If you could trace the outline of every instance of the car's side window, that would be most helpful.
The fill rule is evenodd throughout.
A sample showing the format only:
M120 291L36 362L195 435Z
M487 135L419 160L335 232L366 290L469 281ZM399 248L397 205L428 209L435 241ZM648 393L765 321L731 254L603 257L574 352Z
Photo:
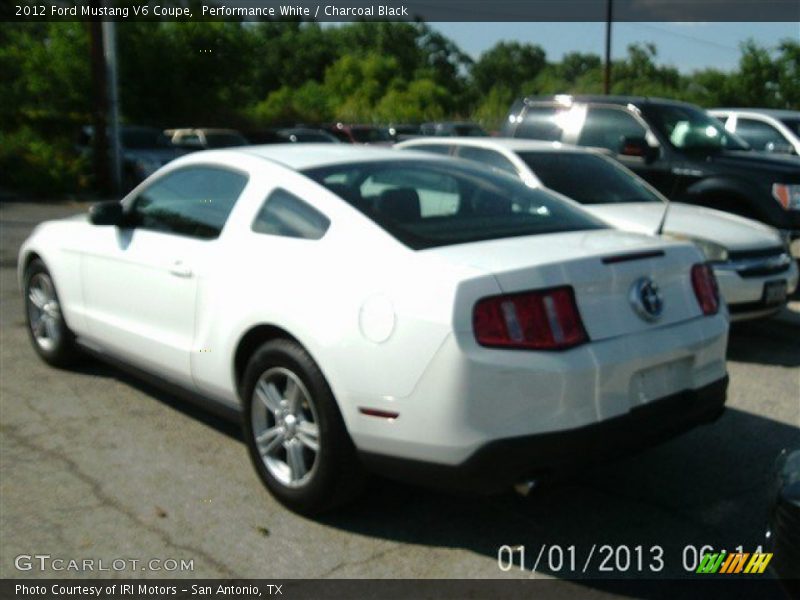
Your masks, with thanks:
M253 222L252 230L257 233L313 240L317 240L323 237L330 225L330 220L324 215L297 197L285 190L278 188L268 196Z
M551 106L529 106L524 113L523 121L518 126L514 133L514 137L518 137L551 141L561 141L565 131L559 121L558 116L567 112L566 108Z
M577 145L592 147L605 148L615 153L619 153L621 149L623 138L645 138L647 134L646 128L624 109L595 107L597 108L589 108L584 124L577 141Z
M779 131L770 125L757 120L739 117L737 120L736 133L751 145L754 150L767 150L771 144L786 145L787 141Z
M133 227L205 239L213 239L218 237L228 217L248 180L247 175L218 167L197 166L180 169L158 179L141 192L134 202L129 213L129 222Z
M459 148L458 155L463 158L477 162L489 167L497 169L503 172L518 176L517 170L510 160L497 151L481 148L469 146L463 146Z

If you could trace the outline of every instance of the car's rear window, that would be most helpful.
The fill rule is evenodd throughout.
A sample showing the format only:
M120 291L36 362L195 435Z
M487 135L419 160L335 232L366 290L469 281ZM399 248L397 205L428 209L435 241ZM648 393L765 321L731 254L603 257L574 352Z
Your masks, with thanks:
M545 190L530 188L515 179L465 162L444 159L427 161L418 160L379 161L323 167L304 171L307 176L323 185L366 215L394 237L411 248L416 249L520 236L606 228L604 224L579 208L572 206Z
M390 142L393 140L387 129L377 128L351 128L351 134L356 141L361 143Z
M782 120L783 124L791 130L795 135L800 136L800 118L786 118Z
M544 185L583 204L599 204L645 202L663 202L662 198L655 193L644 181L609 159L587 153L567 152L518 152L519 157L525 162Z

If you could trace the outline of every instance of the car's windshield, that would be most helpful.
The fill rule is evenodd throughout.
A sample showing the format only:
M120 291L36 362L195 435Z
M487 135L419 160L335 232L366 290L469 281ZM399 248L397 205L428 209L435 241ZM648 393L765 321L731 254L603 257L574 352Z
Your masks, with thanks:
M414 249L537 234L606 228L604 224L579 208L573 207L544 189L533 189L509 176L498 174L478 166L447 160L399 160L395 161L378 161L325 167L308 170L305 174L326 187L363 213L401 242Z
M782 123L792 131L796 136L800 137L800 118L784 118L786 119L781 119Z
M389 142L393 141L388 129L378 128L368 128L360 127L351 129L352 137L359 143L382 142Z
M519 156L531 169L539 180L546 186L583 204L602 204L644 202L660 202L664 201L648 184L610 159L588 153L566 152L518 152Z
M686 150L748 150L749 146L745 141L725 129L721 122L709 116L701 110L686 105L646 105L643 111L648 120L669 140L670 144L679 149Z

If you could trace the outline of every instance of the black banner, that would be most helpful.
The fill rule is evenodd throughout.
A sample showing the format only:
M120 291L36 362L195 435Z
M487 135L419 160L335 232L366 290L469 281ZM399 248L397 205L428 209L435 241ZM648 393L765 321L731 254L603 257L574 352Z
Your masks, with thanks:
M378 0L229 0L153 0L149 1L121 0L7 0L0 9L0 20L13 21L165 20L172 21L304 20L323 22L422 20L430 22L583 22L606 21L608 0ZM614 22L798 22L800 28L800 0L611 0Z
M606 594L637 598L660 599L693 598L734 600L740 598L757 598L764 600L791 598L796 589L791 587L794 582L779 582L765 575L754 578L735 576L700 576L690 579L670 581L626 580L586 580L576 581L531 579L523 580L290 580L151 580L116 579L28 580L0 579L0 598L7 600L16 599L76 600L92 598L102 600L150 600L225 599L248 600L258 598L277 598L289 600L321 599L344 600L427 600L469 600L519 598L567 598L608 597Z

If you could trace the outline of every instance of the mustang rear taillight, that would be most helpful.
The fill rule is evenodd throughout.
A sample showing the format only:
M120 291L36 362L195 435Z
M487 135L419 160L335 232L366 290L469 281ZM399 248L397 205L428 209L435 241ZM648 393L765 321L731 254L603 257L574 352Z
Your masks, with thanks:
M587 342L588 338L576 305L573 288L567 286L557 288L489 297L477 301L473 313L473 327L476 339L480 345L491 347L545 350L561 350Z
M713 315L717 313L719 309L720 301L719 291L716 279L712 269L708 264L695 264L692 268L691 274L692 284L699 304L702 310L704 315Z

